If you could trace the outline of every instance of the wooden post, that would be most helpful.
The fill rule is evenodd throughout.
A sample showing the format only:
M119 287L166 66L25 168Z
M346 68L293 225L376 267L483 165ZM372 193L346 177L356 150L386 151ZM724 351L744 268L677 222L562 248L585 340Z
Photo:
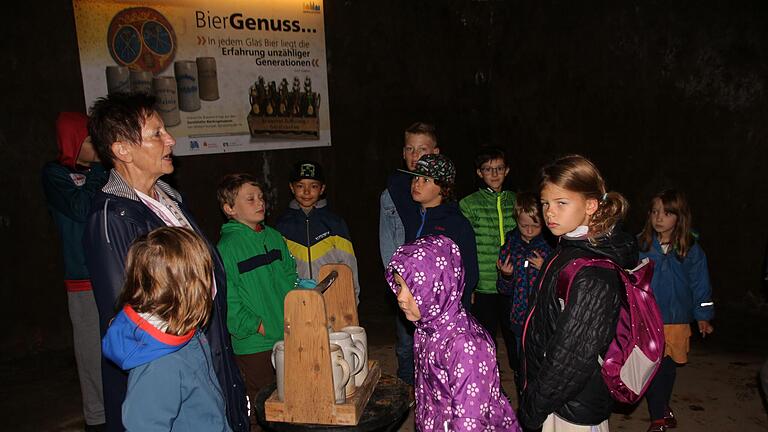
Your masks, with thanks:
M338 273L338 276L333 284L324 292L323 296L325 300L327 319L335 331L340 331L341 328L348 326L355 326L359 325L356 297L354 291L354 282L352 272L349 266L342 264L326 264L321 267L319 274L319 280L322 280L334 270Z
M289 292L285 300L285 404L284 411L286 422L332 422L332 418L326 407L335 404L332 372L330 360L330 345L323 296L314 291L301 289Z

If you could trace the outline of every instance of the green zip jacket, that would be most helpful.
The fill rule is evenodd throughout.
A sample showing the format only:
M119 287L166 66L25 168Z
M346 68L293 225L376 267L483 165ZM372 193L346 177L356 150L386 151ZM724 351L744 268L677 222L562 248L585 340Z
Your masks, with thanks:
M504 242L506 233L516 227L514 216L515 193L510 191L502 191L497 193L488 188L483 188L467 196L460 201L460 208L465 217L469 220L474 230L476 240L479 275L476 291L485 294L496 294L497 269L496 264L500 248Z
M259 232L235 220L230 220L221 227L221 238L217 246L223 259L227 280L228 327L231 337L234 352L239 355L259 353L271 350L275 342L283 339L284 321L284 297L295 286L297 279L296 265L281 234L274 229L262 224ZM264 337L257 331L260 323L264 324Z

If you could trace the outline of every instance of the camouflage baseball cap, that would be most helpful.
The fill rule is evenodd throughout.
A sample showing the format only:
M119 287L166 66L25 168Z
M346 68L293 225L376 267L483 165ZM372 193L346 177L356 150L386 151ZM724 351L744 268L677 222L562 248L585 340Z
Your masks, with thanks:
M442 154L425 154L417 161L415 171L401 170L400 171L416 176L428 177L450 184L454 184L456 171L454 165L450 159Z

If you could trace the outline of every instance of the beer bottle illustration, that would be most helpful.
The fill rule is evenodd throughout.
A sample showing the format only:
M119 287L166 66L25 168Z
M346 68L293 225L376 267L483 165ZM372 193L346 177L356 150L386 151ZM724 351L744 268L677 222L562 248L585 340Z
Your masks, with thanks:
M312 90L312 85L310 77L306 77L304 84L305 99L304 108L304 113L306 117L316 117L315 95Z
M265 114L268 116L276 116L276 100L277 94L275 82L271 81L268 86L266 92L266 97Z
M265 116L265 97L266 91L265 84L263 76L259 76L254 84L250 88L249 94L251 106L251 111L253 115L258 116Z
M288 83L287 79L283 78L280 85L279 90L279 95L278 116L286 116L290 113L288 112L289 96Z
M294 77L292 87L290 98L291 96L291 104L290 115L293 117L301 117L301 99L300 80L298 77Z

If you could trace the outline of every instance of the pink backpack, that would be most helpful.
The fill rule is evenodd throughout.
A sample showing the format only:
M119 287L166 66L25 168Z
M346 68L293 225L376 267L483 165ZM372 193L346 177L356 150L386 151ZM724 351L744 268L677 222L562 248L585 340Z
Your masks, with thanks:
M620 310L615 336L601 361L601 373L613 398L622 403L633 404L640 400L656 373L663 358L665 343L662 318L650 285L653 273L653 262L645 258L634 270L625 270L607 258L577 258L562 269L558 277L557 288L558 297L563 299L563 308L567 299L574 278L578 271L587 266L611 269L615 269L620 276L626 291L626 302Z

